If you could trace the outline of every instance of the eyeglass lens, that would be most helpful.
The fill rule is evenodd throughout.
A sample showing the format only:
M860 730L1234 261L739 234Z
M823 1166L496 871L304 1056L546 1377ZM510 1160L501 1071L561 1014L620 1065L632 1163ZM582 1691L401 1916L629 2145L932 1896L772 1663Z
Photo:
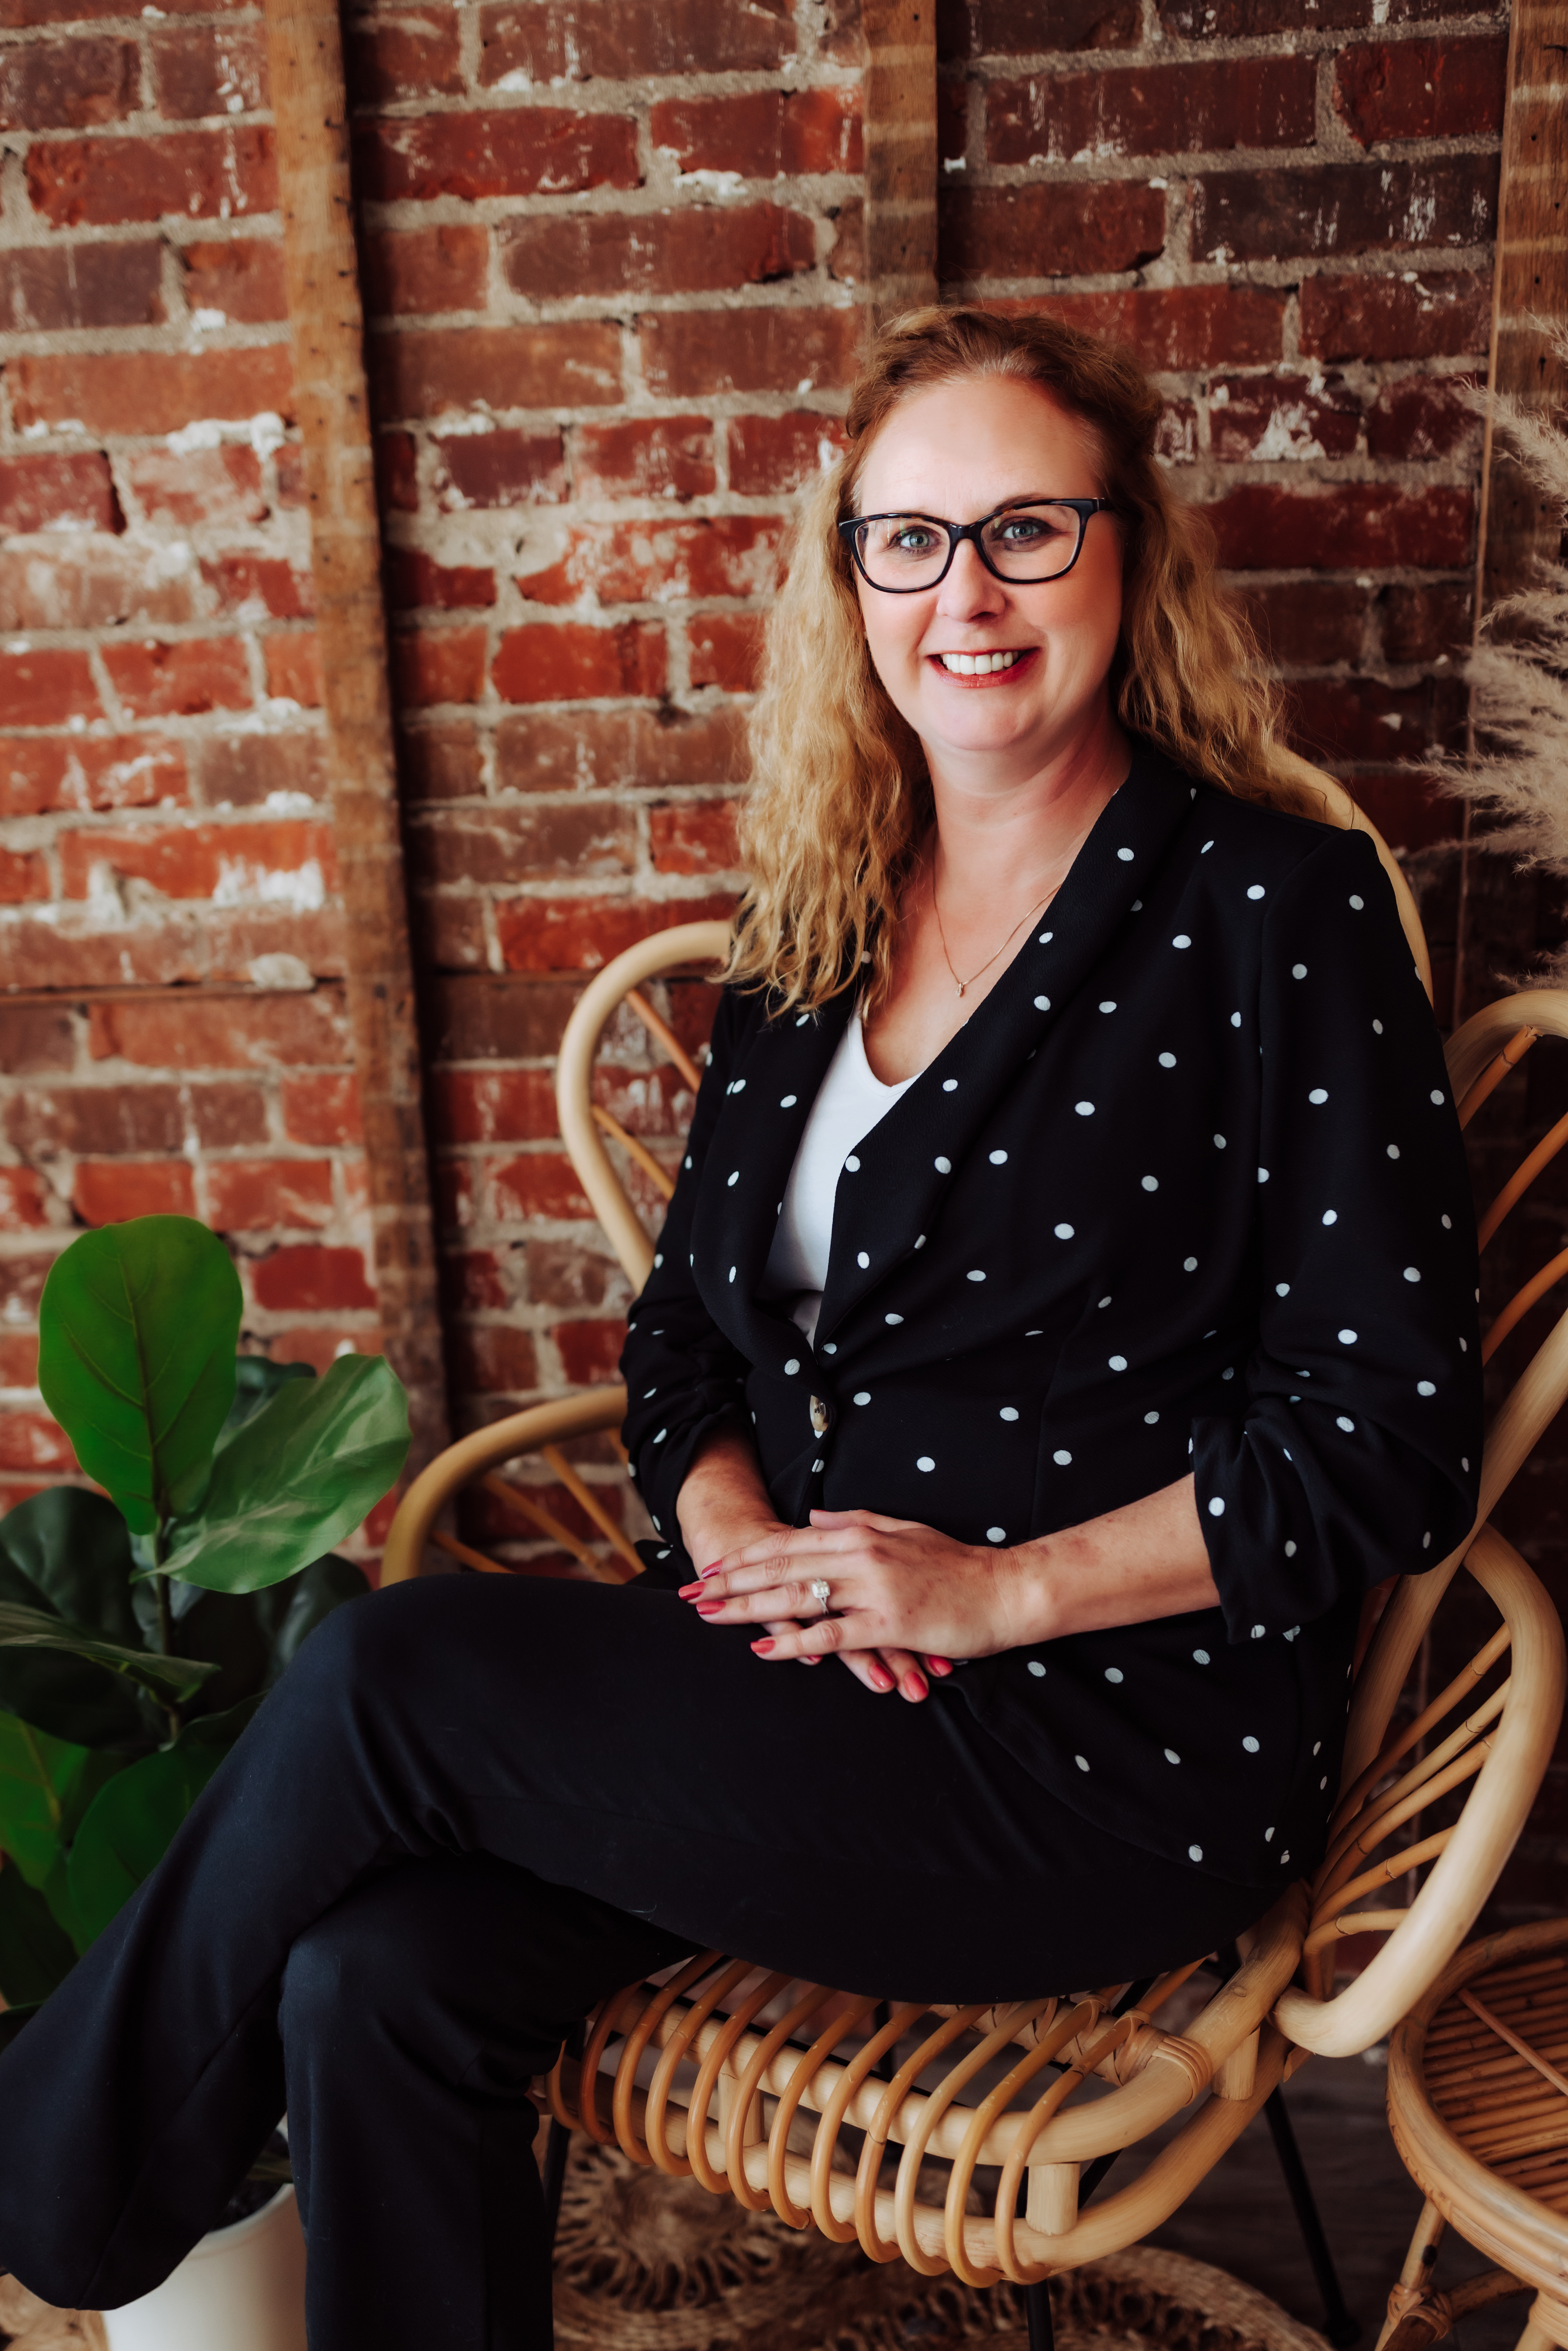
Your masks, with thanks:
M999 574L1019 583L1049 580L1067 569L1073 560L1083 525L1072 507L1043 504L1012 509L988 519L981 534L985 552ZM942 524L919 516L893 516L872 518L855 534L862 563L873 583L895 588L916 588L938 578L947 561L950 534Z

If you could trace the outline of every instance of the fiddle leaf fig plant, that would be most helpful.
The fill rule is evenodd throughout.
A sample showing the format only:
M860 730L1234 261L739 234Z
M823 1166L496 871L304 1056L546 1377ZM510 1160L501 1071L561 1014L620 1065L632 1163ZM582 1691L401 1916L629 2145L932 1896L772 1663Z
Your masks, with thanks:
M0 1520L0 2044L16 2031L158 1862L193 1801L299 1646L327 1614L369 1589L360 1568L331 1552L396 1481L409 1444L406 1396L382 1357L344 1355L319 1380L309 1365L235 1354L242 1309L239 1281L223 1241L192 1218L154 1216L82 1235L54 1264L40 1308L39 1388L102 1493L66 1485L34 1495Z

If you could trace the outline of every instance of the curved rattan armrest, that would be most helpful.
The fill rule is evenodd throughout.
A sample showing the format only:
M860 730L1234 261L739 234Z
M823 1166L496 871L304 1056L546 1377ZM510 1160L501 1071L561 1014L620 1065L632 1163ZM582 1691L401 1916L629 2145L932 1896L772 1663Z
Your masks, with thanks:
M381 1580L382 1586L417 1577L433 1527L444 1504L469 1480L520 1454L571 1437L619 1428L626 1409L626 1390L617 1383L528 1408L480 1429L446 1448L412 1484L400 1503L384 1547Z
M729 925L716 920L679 925L653 935L620 954L597 975L574 1008L564 1031L558 1058L557 1095L559 1129L574 1167L603 1229L635 1290L643 1288L652 1265L653 1248L618 1176L593 1120L591 1095L592 1065L602 1029L631 989L664 972L691 965L722 960L728 951Z
M1433 982L1429 955L1416 903L1396 858L1376 827L1363 811L1342 783L1294 753L1276 745L1271 755L1275 771L1299 788L1320 796L1325 804L1323 820L1342 829L1359 831L1368 835L1393 889L1402 926L1428 1001L1433 1000Z
M1512 1668L1509 1698L1453 1834L1405 1917L1364 1970L1339 1995L1324 2001L1295 1987L1283 1993L1274 2009L1274 2021L1293 2042L1322 2055L1351 2055L1382 2040L1446 1967L1474 1924L1526 1820L1553 1749L1563 1705L1565 1665L1563 1628L1548 1596L1518 1552L1491 1527L1484 1527L1470 1548L1466 1565L1496 1605L1509 1628Z

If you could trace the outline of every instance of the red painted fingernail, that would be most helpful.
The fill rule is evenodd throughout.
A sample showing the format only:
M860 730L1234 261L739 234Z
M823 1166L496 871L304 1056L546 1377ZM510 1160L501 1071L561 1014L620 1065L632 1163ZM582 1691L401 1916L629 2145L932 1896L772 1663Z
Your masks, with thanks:
M704 1588L703 1584L698 1582L679 1588L678 1596L691 1598L696 1595L700 1595Z
M884 1693L892 1690L895 1686L892 1677L883 1668L874 1667L869 1670L873 1687L879 1692Z
M699 1568L698 1573L699 1579L706 1580L720 1572L723 1564L722 1560L712 1562L706 1566Z
M929 1670L939 1677L944 1677L951 1673L953 1669L951 1662L947 1658L934 1656L927 1658L926 1662Z
M755 1654L765 1656L771 1654L775 1647L775 1643L770 1637L754 1642L750 1645Z
M903 1687L911 1698L924 1699L928 1694L928 1686L923 1675L916 1672L912 1672L905 1677Z
M715 1599L706 1601L698 1601L695 1604L695 1613L705 1619L710 1619L716 1615L721 1614L726 1604L722 1600Z

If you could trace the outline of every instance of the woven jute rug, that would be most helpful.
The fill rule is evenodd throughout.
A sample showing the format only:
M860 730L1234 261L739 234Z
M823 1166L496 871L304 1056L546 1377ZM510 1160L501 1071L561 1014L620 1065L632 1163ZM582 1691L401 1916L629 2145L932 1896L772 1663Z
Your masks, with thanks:
M579 2137L574 2140L557 2241L554 2318L558 2345L602 2351L1028 2351L1022 2296L1009 2285L987 2293L916 2276L901 2262L871 2264L854 2243L842 2247L706 2193L696 2182L673 2180ZM1219 2269L1169 2252L1143 2248L1113 2255L1051 2283L1057 2351L1325 2351L1322 2337ZM16 2351L104 2351L101 2322L93 2314L51 2311L10 2279L0 2279L0 2340Z

